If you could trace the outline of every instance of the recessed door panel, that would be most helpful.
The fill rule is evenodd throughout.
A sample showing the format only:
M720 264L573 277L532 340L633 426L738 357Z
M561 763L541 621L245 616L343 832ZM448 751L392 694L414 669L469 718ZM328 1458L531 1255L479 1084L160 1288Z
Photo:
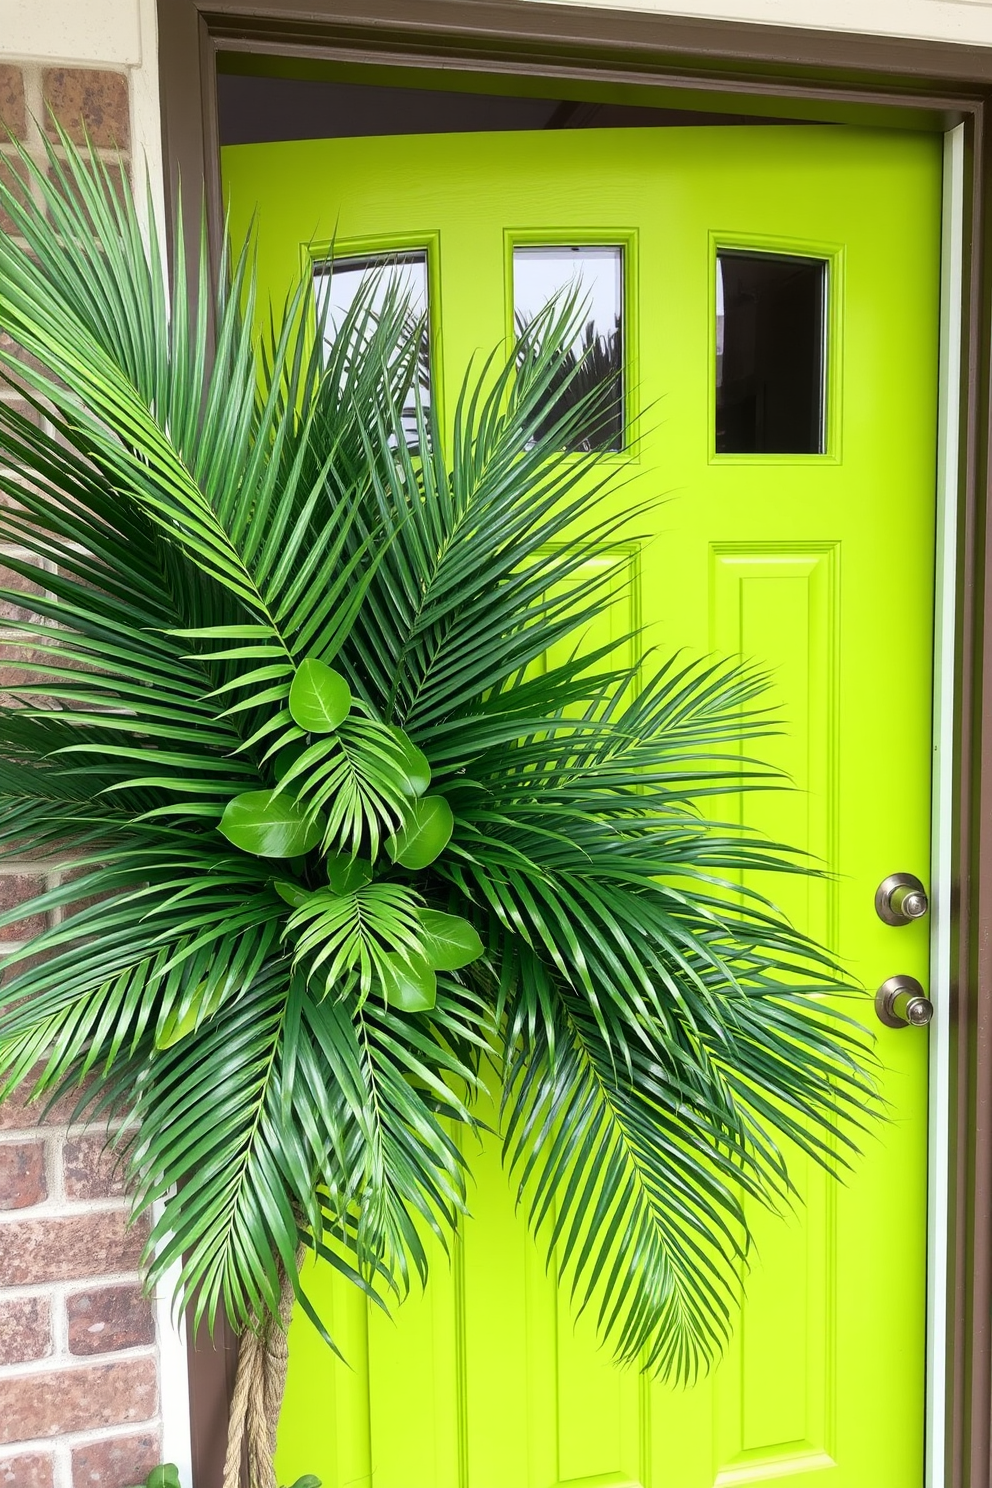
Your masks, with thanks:
M236 235L257 211L262 292L279 302L299 268L341 254L426 253L433 381L442 420L449 419L465 368L508 340L524 271L529 287L585 259L620 279L618 335L591 315L606 366L621 388L619 426L594 436L619 481L607 501L630 516L619 543L593 560L616 572L616 601L596 641L643 625L640 647L742 656L770 672L769 702L781 728L756 751L796 788L746 798L746 822L812 853L828 871L823 880L782 879L775 896L796 922L839 952L868 989L898 971L927 980L927 926L885 927L872 907L876 885L896 868L928 876L940 157L935 139L841 128L707 128L418 136L415 151L382 137L228 148L223 171ZM314 1279L315 1297L339 1328L350 1368L331 1357L302 1317L293 1324L289 1389L280 1434L281 1480L316 1472L328 1488L706 1488L792 1484L803 1488L919 1488L923 1465L927 1034L877 1026L867 1000L850 1010L874 1026L890 1122L869 1135L846 1185L829 1183L812 1162L791 1154L798 1202L784 1218L759 1215L739 1326L725 1359L709 1378L682 1390L614 1368L585 1317L576 1324L515 1208L494 1138L473 1161L478 1181L450 1262L438 1253L429 1287L389 1321L325 1275ZM898 1248L898 1278L884 1259Z

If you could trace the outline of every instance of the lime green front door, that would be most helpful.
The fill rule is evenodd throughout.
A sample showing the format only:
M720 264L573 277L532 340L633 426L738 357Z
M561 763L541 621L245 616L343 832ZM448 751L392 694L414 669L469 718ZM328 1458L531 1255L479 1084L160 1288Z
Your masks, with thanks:
M235 237L257 212L261 288L280 301L293 277L334 255L354 267L398 253L421 274L432 327L433 396L450 410L466 365L505 340L518 310L570 253L592 264L620 311L624 425L604 459L617 470L617 505L660 499L601 560L617 568L616 633L642 624L644 646L743 655L771 668L783 729L763 754L790 773L797 789L749 803L748 821L820 857L834 876L781 889L779 900L802 926L829 942L868 989L897 972L927 980L927 924L885 927L872 906L877 883L896 869L928 877L940 160L934 139L831 127L588 130L314 141L228 148L223 165ZM882 1028L866 1000L854 1010L874 1027L890 1116L843 1187L796 1158L793 1171L805 1205L793 1218L758 1220L758 1246L733 1347L713 1376L684 1391L614 1368L584 1319L574 1323L511 1201L495 1141L474 1159L478 1182L451 1266L439 1256L428 1287L389 1321L328 1275L313 1273L310 1285L349 1362L336 1361L302 1317L292 1328L290 1379L280 1435L281 1482L312 1471L330 1488L704 1488L791 1483L801 1488L919 1488L924 1450L927 1032Z

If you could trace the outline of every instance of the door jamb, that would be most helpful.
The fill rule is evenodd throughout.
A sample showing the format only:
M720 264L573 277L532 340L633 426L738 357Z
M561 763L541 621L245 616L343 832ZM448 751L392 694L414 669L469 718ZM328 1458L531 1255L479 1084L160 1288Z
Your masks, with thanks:
M635 88L678 99L678 106L848 121L943 131L953 200L946 198L942 296L941 549L935 794L934 935L933 983L940 1001L932 1059L930 1240L935 1244L929 1282L928 1488L992 1488L992 939L981 934L980 911L992 894L992 730L983 727L986 705L992 715L992 543L988 534L992 240L987 228L992 197L985 161L992 106L992 49L673 17L525 0L360 0L293 0L158 0L164 145L170 210L180 194L195 217L205 182L209 226L215 251L222 231L216 91L217 53L239 52L243 63L267 70L283 57L300 70L331 60L437 68ZM231 1375L231 1355L191 1354L195 1397ZM208 1463L202 1441L217 1436L217 1421L195 1434L196 1488L216 1488L218 1452ZM950 270L960 241L960 278Z
M933 744L931 890L930 988L936 1011L929 1042L926 1402L926 1488L943 1488L947 1423L942 1406L947 1390L948 1282L951 1030L953 840L952 836L954 771L956 539L958 509L964 205L965 125L959 124L944 134L941 239L940 323L935 558Z

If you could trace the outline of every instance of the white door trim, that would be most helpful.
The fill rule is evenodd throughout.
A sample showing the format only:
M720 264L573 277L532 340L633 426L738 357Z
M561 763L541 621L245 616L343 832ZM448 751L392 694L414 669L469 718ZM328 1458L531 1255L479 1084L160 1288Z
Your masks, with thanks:
M166 1463L173 1463L178 1467L182 1488L193 1488L189 1373L185 1317L176 1313L174 1300L182 1268L180 1260L176 1260L168 1270L153 1293L159 1360L160 1413L162 1425L161 1460ZM162 1215L162 1204L157 1202L153 1210L153 1218L156 1223Z
M932 911L930 993L936 1011L930 1031L928 1174L926 1488L945 1488L947 1363L950 1116L950 986L952 931L951 901L955 722L955 619L962 327L963 246L965 183L964 124L945 133L942 212L937 485L935 567L934 696L931 895Z

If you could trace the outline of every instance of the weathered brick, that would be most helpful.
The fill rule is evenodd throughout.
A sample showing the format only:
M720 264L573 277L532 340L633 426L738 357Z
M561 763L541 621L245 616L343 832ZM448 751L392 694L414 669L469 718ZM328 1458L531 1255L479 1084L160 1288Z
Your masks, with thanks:
M105 903L116 895L112 891L84 895L68 904L63 912L66 917L79 913L100 903ZM93 871L92 865L80 869L74 867L71 863L65 862L60 866L59 879L60 884L72 884L89 877Z
M21 398L9 396L3 400L6 405L13 408L20 416L36 427L41 425L41 414L36 409Z
M10 64L2 64L0 68L0 125L18 138L23 139L26 133L27 119L25 103L24 78L20 67Z
M129 102L127 79L122 74L103 70L76 68L53 68L45 70L43 82L46 111L50 109L58 122L75 143L82 144L88 139L95 146L128 150L130 142ZM56 133L49 119L46 126L50 136Z
M39 1360L52 1353L50 1305L45 1297L0 1299L0 1365L10 1365ZM0 1486L4 1482L0 1473Z
M70 1354L81 1356L101 1354L154 1343L155 1335L154 1320L150 1303L138 1286L95 1287L70 1295L66 1302Z
M115 1273L137 1271L148 1228L140 1221L127 1229L125 1212L105 1211L74 1216L16 1220L5 1223L0 1229L0 1286L19 1286L61 1281L79 1280Z
M17 511L23 513L26 509L24 503L15 493L24 483L17 472L6 472L6 478L9 483L0 493L0 508ZM10 385L0 372L0 389Z
M66 1141L63 1160L66 1198L77 1200L123 1196L126 1192L124 1169L120 1150L108 1145L104 1133L73 1136Z
M72 1488L124 1488L143 1482L152 1468L160 1461L160 1440L157 1433L142 1433L137 1435L123 1436L75 1448L72 1454Z
M19 158L8 156L0 156L0 177L5 187L9 188L17 200L23 202L28 194L25 185L25 166ZM11 234L17 231L17 226L13 218L4 208L0 207L0 230Z
M40 1065L31 1070L18 1087L0 1106L0 1131L31 1129L41 1126L52 1126L65 1125L71 1120L78 1102L87 1086L69 1092L49 1106L50 1095L43 1094L31 1102L28 1098L36 1080L44 1068ZM17 962L17 969L21 970L25 963Z
M36 371L41 370L41 363L36 357L23 349L7 331L0 329L0 348L6 354L12 356L27 368L31 368ZM0 386L10 386L9 381L5 378L0 380Z
M54 680L46 668L50 663L43 654L31 647L3 644L0 648L0 688L35 687L42 690Z
M36 875L0 874L0 914L13 909L45 891L46 886L44 878ZM26 916L0 928L0 941L12 941L29 939L46 928L46 917L42 914Z
M106 162L105 167L111 191L117 197L118 201L123 201L126 193L125 172L121 165L115 162ZM63 183L55 169L50 167L48 171L49 178L56 187L78 202L82 199L73 182ZM86 220L92 224L92 216L87 211Z
M138 1358L91 1366L16 1376L0 1380L0 1443L6 1444L59 1436L67 1433L147 1421L157 1410L156 1362L150 1358Z
M53 1488L54 1478L53 1458L47 1453L28 1453L0 1459L0 1488Z
M8 987L15 975L19 975L42 965L54 955L56 951L52 950L39 953L31 953L29 948L34 942L28 941L19 946L16 955L16 961L11 959L6 969L5 980ZM19 1005L19 999L10 1002L7 1006L13 1008ZM5 951L5 955L13 955L13 951Z
M11 1210L27 1208L43 1202L47 1196L47 1185L45 1169L45 1144L39 1140L20 1142L9 1142L0 1144L0 1210Z
M11 590L26 598L32 595L42 595L45 588L0 562L0 589ZM36 611L12 598L0 595L0 627L5 621L18 620L34 620L38 618Z

